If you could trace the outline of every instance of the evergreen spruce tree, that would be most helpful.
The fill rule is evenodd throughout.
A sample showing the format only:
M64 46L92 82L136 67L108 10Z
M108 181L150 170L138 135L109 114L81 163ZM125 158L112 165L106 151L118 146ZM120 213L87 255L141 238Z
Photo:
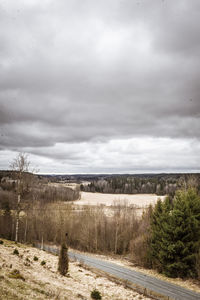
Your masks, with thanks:
M164 271L164 267L167 263L170 258L169 255L168 247L171 242L171 225L170 220L172 208L172 205L168 196L162 204L162 213L160 217L160 224L159 229L158 227L160 237L159 244L160 249L159 250L157 256L158 254L158 261L159 261L161 265L161 269L162 273Z
M67 274L68 270L69 261L68 258L68 250L66 242L63 239L63 242L62 242L59 255L58 270L59 271L62 276L63 274L63 276ZM65 237L67 239L68 234L66 232Z
M160 250L161 233L160 230L161 225L160 221L162 213L162 203L160 199L159 199L154 209L154 211L152 215L151 226L151 250L150 255L152 263L153 268L156 269L161 272L161 264L158 258L158 254Z
M194 190L191 189L185 192L181 191L177 192L174 201L174 207L170 219L170 232L171 240L167 242L169 242L168 251L169 261L165 264L164 269L164 273L169 276L178 277L197 277L196 263L196 259L199 247L200 241L200 198Z
M176 194L172 205L167 198L164 203L158 202L152 216L151 228L152 232L151 245L151 258L153 267L171 277L197 277L197 254L199 250L200 242L200 198L195 191L195 190L191 189L187 191L178 191Z
M165 263L166 257L165 258L166 249L167 245L166 240L168 238L168 234L169 218L170 210L172 207L170 203L168 196L163 203L160 199L158 201L155 207L154 211L152 215L151 226L151 248L150 255L152 263L153 268L157 269L161 273L163 269L163 264Z

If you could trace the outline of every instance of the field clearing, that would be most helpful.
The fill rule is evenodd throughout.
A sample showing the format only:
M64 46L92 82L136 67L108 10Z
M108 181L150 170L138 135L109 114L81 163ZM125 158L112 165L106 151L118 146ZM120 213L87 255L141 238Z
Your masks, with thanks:
M93 206L102 205L109 206L120 205L133 206L137 208L144 208L151 204L154 206L159 198L163 201L165 197L166 196L158 196L155 194L111 194L97 193L85 192L81 192L81 199L74 202L75 204L80 205L89 205Z
M70 188L74 190L79 186L77 183L48 183L48 185L56 188L60 188L65 187Z

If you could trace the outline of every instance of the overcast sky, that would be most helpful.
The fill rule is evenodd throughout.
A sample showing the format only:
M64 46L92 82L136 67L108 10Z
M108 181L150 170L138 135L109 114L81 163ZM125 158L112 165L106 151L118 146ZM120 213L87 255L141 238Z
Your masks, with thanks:
M40 169L40 173L128 173L157 172L200 172L200 0L194 0L57 0L0 0L0 169L9 169L9 164L19 151L28 153L32 164Z

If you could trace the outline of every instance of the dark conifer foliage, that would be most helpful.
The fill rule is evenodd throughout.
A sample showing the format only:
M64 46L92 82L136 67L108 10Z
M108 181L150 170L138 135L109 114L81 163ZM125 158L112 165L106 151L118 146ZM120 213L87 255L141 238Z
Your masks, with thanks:
M177 191L172 205L167 198L162 204L159 200L156 206L152 218L151 229L152 227L151 253L152 266L169 277L197 277L197 256L200 244L200 199L195 190L191 189L187 191Z
M68 270L68 262L69 264L68 257L68 249L66 245L67 244L63 242L61 246L59 257L58 270L59 271L62 276L63 274L63 276L67 274Z
M160 254L162 250L162 241L164 221L165 214L164 213L164 206L160 199L157 203L157 204L154 210L154 212L152 216L151 227L152 234L151 245L151 257L153 269L154 268L158 270L161 271L162 269L160 258Z

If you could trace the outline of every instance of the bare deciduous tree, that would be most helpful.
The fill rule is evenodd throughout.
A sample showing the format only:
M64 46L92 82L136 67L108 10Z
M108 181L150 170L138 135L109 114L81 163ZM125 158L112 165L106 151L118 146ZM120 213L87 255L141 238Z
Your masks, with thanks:
M24 153L19 153L10 165L11 168L15 175L16 181L17 202L16 213L16 219L15 238L15 242L18 242L19 222L19 217L21 209L21 200L25 193L28 192L30 184L29 184L27 175L30 170L30 162L28 158L28 155Z

